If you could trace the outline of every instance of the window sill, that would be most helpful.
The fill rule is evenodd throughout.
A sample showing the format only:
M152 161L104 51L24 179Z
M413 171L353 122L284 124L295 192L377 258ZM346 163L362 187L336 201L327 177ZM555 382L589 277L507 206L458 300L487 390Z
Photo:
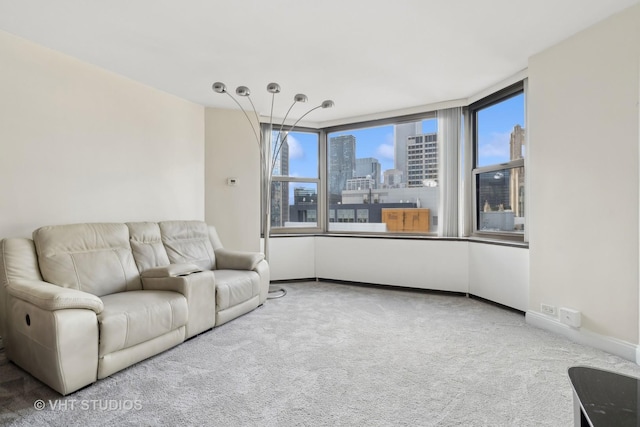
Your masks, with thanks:
M465 241L469 242L502 246L515 247L528 249L529 246L527 242L510 241L493 238L475 236L465 237L441 237L433 235L418 235L414 234L410 235L394 234L389 233L383 234L360 233L356 234L352 233L340 233L331 232L327 233L294 233L288 234L282 233L271 235L272 238L319 237L342 238L377 239L402 240L449 241Z
M503 246L516 247L528 249L529 247L529 243L523 241L502 239L483 236L471 236L465 239L471 242Z

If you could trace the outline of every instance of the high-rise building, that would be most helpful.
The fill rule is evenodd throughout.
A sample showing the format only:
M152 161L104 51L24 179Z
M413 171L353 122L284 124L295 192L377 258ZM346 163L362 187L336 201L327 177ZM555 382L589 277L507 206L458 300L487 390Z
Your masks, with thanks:
M409 123L398 124L394 126L394 168L398 170L402 171L402 178L405 183L408 176L407 150L408 138L421 134L421 126L420 122L413 122Z
M294 187L294 205L309 204L317 204L317 192L314 188L302 187Z
M285 223L289 220L289 182L275 181L271 183L271 227L284 227ZM276 160L273 170L273 176L289 176L289 149L288 142L285 140L282 144L278 158Z
M329 199L329 203L337 203L341 202L341 192L346 189L347 180L354 177L356 166L356 139L354 135L342 135L344 136L332 137L329 141L329 181L328 185Z
M514 212L516 217L520 217L524 216L524 184L525 179L522 168L516 168L511 170L510 183L510 204L511 208ZM525 129L516 124L510 136L510 160L515 160L524 158L523 150L525 149Z
M495 172L488 172L479 174L478 204L483 211L487 205L487 209L495 211L500 209L500 205L503 209L512 210L511 203L511 192L508 184L511 180L512 174L517 169L507 169Z
M371 177L374 181L374 188L378 188L380 183L381 175L381 164L376 158L369 157L365 158L356 158L356 167L355 178L364 178Z
M515 125L513 130L510 135L510 160L515 160L524 158L525 136L525 129L519 125Z
M420 187L425 186L425 181L437 183L438 175L438 160L437 133L429 133L408 137L407 150L407 176L406 181L408 187Z
M294 193L294 203L291 207L287 207L288 210L295 211L295 217L291 218L293 221L301 223L317 223L317 212L318 196L315 188L299 187L294 187L293 191ZM306 206L306 208L299 208L302 206Z
M479 180L478 196L479 218L478 228L482 230L523 230L524 223L514 219L524 217L524 167L515 167L489 172L479 173ZM509 150L510 148L510 161L524 159L525 137L525 130L520 125L516 125L510 135Z
M400 188L404 185L403 182L403 172L398 169L389 169L384 171L383 176L384 174L384 179L383 188Z
M376 184L373 178L367 177L358 177L352 178L347 180L346 186L345 190L356 190L375 189L377 188Z

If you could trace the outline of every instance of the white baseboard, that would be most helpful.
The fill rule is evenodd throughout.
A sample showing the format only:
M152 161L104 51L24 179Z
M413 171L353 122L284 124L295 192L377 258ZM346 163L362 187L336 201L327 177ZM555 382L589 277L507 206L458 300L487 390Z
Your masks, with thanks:
M599 334L580 328L574 328L560 322L559 320L537 312L531 311L527 311L525 317L527 323L533 326L559 334L577 343L587 345L605 351L636 363L640 364L640 346L623 340Z

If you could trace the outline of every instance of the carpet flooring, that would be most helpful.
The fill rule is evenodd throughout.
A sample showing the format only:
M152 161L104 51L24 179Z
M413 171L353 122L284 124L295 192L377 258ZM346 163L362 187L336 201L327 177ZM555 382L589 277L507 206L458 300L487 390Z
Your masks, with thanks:
M115 374L64 398L10 363L0 351L0 424L22 426L210 425L215 426L573 426L572 393L566 369L576 365L592 366L640 377L640 367L634 363L525 324L524 315L478 300L456 295L320 282L285 283L288 294L220 327L200 335L172 349Z

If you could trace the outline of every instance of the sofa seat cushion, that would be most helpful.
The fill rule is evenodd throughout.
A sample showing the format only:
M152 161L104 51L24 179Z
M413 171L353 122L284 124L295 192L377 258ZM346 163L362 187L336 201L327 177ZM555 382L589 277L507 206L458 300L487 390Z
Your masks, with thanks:
M104 309L98 316L100 338L99 343L99 357L148 341L184 326L187 322L188 314L187 302L183 295L175 292L146 290L144 291L129 291L103 296Z
M216 300L217 310L220 311L244 302L259 294L260 276L254 271L232 270L214 270L216 289Z

